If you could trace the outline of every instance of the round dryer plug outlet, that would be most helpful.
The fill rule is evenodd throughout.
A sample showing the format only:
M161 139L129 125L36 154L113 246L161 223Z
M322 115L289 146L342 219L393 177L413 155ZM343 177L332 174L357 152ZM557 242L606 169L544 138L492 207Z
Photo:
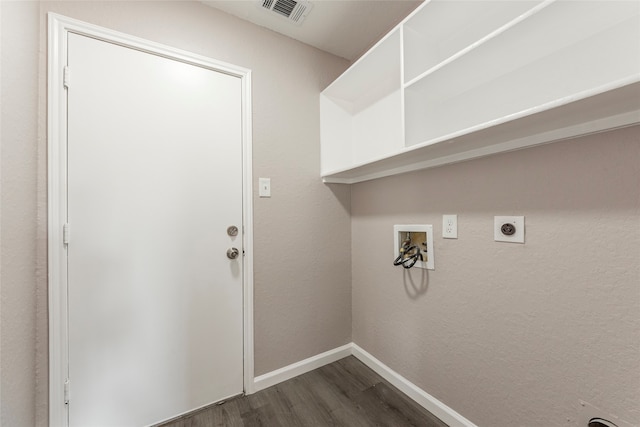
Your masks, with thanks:
M524 216L494 216L494 240L501 242L524 243L525 232L524 221Z
M510 236L516 233L516 228L514 224L508 223L506 223L501 226L501 230L502 234L507 235L505 236Z

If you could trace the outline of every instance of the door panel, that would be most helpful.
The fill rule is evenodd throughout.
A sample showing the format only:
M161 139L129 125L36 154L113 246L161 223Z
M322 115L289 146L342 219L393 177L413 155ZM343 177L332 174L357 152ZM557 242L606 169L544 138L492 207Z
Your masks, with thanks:
M242 259L228 260L226 250L233 245L242 251L242 236L227 237L226 227L242 225L241 78L71 33L68 44L70 76L68 95L68 222L71 230L68 251L70 426L137 426L150 424L242 392Z

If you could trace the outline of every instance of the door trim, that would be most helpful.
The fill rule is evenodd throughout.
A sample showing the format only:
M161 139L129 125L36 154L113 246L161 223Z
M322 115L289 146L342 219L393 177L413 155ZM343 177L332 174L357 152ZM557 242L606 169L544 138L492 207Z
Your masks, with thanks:
M252 163L251 70L87 23L53 13L48 13L48 134L48 286L49 308L49 426L68 426L68 409L65 404L65 382L68 372L67 263L62 230L67 218L67 95L64 86L64 68L67 56L67 38L69 33L75 33L235 76L241 78L243 178L243 241L245 252L243 259L243 370L244 393L251 394L254 390L253 292L253 206Z

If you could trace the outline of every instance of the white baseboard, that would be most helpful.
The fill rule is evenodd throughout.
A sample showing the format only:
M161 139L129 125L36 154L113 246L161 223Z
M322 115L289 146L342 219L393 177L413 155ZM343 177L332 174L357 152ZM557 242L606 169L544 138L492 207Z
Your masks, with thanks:
M451 427L477 427L476 425L408 380L390 368L363 349L356 344L352 342L352 355L361 361L379 375L388 381L406 395L445 423Z
M350 343L337 348L303 360L268 373L259 376L254 379L253 391L256 392L272 386L308 372L351 355L352 343Z
M358 359L414 401L451 427L477 427L476 425L396 372L353 342L345 345L257 377L255 377L252 392L256 392L280 383L351 355Z

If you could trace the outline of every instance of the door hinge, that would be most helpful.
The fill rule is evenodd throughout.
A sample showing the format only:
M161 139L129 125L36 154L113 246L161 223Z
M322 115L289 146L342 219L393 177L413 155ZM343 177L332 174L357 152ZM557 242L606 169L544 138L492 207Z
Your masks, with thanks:
M65 88L69 88L70 74L70 70L68 66L64 66L63 71L63 85Z
M69 394L70 382L68 378L67 378L64 383L64 402L65 404L69 404Z
M69 242L70 233L69 228L69 224L67 223L66 222L63 226L63 244L68 246Z

